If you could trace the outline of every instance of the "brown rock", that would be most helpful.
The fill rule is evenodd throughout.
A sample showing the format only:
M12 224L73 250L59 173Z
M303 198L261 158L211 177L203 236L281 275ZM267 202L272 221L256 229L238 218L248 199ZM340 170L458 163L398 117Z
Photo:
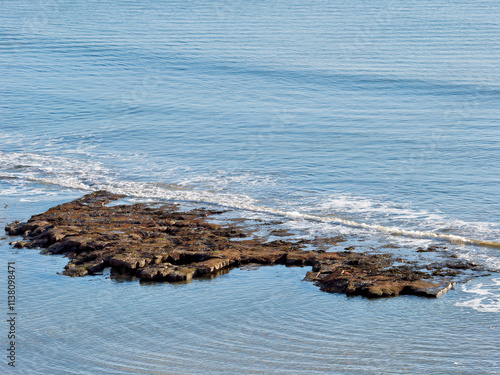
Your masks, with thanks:
M302 252L287 253L286 256L286 265L289 266L307 266L311 265L315 262L318 255L317 253L304 252L300 251Z
M110 265L113 267L118 268L122 268L128 270L134 270L138 268L143 268L146 264L146 259L137 257L124 255L125 256L119 255L116 256L110 259Z
M282 251L265 250L261 250L257 249L258 250L248 250L241 253L241 264L252 263L256 263L266 265L272 265L278 263L284 263L286 260L286 252Z
M437 298L441 296L447 292L454 287L458 283L447 279L443 279L436 282L428 282L420 280L415 281L408 284L404 291L407 294L422 296L426 297Z
M169 273L165 276L166 280L173 282L186 281L191 281L196 271L196 269L192 268L179 268L179 269L172 271L174 272Z
M431 275L459 276L461 272L479 270L478 266L467 262L447 261L427 265L428 273L421 272L410 265L392 266L395 261L390 254L369 254L354 252L355 248L345 247L350 251L336 252L326 252L331 247L346 239L340 236L293 242L282 240L269 242L265 239L247 239L249 230L243 230L234 224L221 225L208 222L207 218L223 211L197 209L180 213L177 206L172 204L152 205L142 204L106 206L106 204L124 196L98 191L71 202L54 207L43 213L32 217L27 223L15 222L5 227L6 232L11 235L23 235L23 240L10 243L17 248L29 248L44 247L49 254L65 254L70 260L63 273L75 277L100 272L106 267L147 280L189 281L193 278L217 274L234 266L283 264L289 266L313 266L304 279L313 282L326 292L365 296L374 298L411 294L429 297L439 297L456 284L452 279L432 278ZM305 245L315 246L316 251L302 251ZM244 220L235 219L231 222L242 224ZM289 234L282 231L271 234ZM400 264L405 260L397 259Z
M211 273L215 272L221 269L229 266L233 264L229 259L225 258L213 258L202 262L192 263L191 266L195 268L197 272L196 273L197 276L202 276Z
M152 280L156 279L160 280L164 279L171 273L175 271L175 267L170 264L160 264L158 265L154 265L146 267L140 270L139 275L140 279Z

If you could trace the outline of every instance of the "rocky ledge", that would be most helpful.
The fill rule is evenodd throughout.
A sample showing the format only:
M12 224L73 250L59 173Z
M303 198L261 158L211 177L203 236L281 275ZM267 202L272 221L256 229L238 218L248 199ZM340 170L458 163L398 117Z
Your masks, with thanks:
M426 269L388 254L373 254L348 251L328 252L321 250L303 250L307 246L313 246L319 242L334 243L342 238L291 241L251 238L239 226L232 224L221 225L212 223L207 219L223 212L198 208L182 213L176 204L151 204L107 205L112 201L125 197L103 191L99 191L70 202L54 207L44 213L33 216L26 223L14 222L5 228L7 233L14 236L23 235L23 240L10 242L16 248L39 248L50 254L63 254L70 259L62 274L75 277L98 273L111 266L113 274L122 273L136 276L142 280L189 281L194 278L217 274L221 270L251 264L261 265L312 266L312 271L308 272L305 279L313 282L326 292L373 297L386 297L408 294L430 297L438 297L456 285L456 276L465 270L477 269L476 265L464 261L448 260L446 265L435 263L428 265Z

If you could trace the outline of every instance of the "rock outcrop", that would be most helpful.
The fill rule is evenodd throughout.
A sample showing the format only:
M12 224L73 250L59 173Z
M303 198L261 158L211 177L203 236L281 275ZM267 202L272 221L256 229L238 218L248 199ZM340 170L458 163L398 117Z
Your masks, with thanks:
M98 191L73 201L51 208L47 212L34 216L25 223L15 222L4 228L9 235L22 236L23 240L10 243L17 248L41 248L49 254L64 254L70 260L62 274L75 277L98 273L110 266L114 273L131 274L143 280L188 281L194 278L215 274L224 269L250 264L264 265L311 266L313 271L308 272L305 279L313 282L326 292L373 297L384 297L408 294L437 298L456 284L453 278L462 269L475 268L473 264L463 262L448 275L442 264L428 265L426 272L418 270L409 265L401 265L401 259L396 259L390 254L373 254L348 251L336 252L326 252L322 250L303 250L306 245L340 242L342 238L288 241L283 240L269 241L251 238L238 226L229 224L221 225L209 222L207 218L222 212L214 210L196 209L182 213L175 204L138 204L106 206L110 202L124 197L104 191Z

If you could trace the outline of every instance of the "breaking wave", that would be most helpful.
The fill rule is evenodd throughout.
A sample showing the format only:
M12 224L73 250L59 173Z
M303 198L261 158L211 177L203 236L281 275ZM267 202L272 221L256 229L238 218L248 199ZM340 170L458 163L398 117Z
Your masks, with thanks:
M377 217L398 216L419 218L426 217L427 221L442 222L442 218L433 214L385 205L374 205L369 199L353 197L329 197L328 201L317 202L313 205L322 208L321 214L309 213L311 207L298 205L284 208L263 205L260 201L245 194L238 194L226 191L219 187L224 185L224 180L232 179L236 180L234 176L199 177L197 182L192 177L173 183L147 182L124 179L115 171L100 161L79 159L30 153L8 153L0 152L0 161L3 167L0 176L5 181L28 182L52 185L87 191L104 190L139 198L163 199L211 204L258 213L276 215L294 221L301 220L311 222L330 224L389 235L418 239L435 239L455 244L470 245L491 248L500 248L500 242L490 239L472 238L454 233L443 233L438 231L403 228L396 225L383 225L377 222L370 223L361 221L363 216ZM203 186L203 182L215 179L220 180L218 191L212 183L210 188ZM360 215L361 219L352 219L331 213L339 210L345 215ZM238 180L248 184L257 177L249 176L238 176Z
M474 298L464 301L457 302L455 306L467 307L482 312L487 312L500 313L500 278L495 278L484 282L474 282L472 285L466 284L462 286L462 291L466 293L475 295Z

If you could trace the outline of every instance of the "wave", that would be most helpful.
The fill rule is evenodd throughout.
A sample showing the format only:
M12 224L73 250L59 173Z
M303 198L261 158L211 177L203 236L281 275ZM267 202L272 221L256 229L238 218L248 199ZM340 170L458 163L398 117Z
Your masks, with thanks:
M377 222L377 217L387 216L395 218L398 216L414 218L410 222L417 222L420 216L436 223L438 218L424 211L414 211L400 207L391 207L387 205L376 205L368 199L359 197L336 197L335 203L322 201L322 214L306 212L312 208L303 206L298 209L267 206L248 195L203 188L203 184L198 183L210 181L209 185L214 186L211 182L224 179L244 181L248 184L252 176L220 176L200 177L196 179L188 178L182 183L170 183L135 181L124 179L115 171L101 162L32 153L5 153L0 151L0 162L3 167L0 177L5 181L23 181L41 184L45 184L86 191L104 190L137 198L162 199L216 205L229 208L277 216L294 221L301 221L331 224L339 226L379 233L392 236L419 239L435 239L454 244L476 246L496 249L500 248L500 242L488 239L474 238L454 233L445 233L433 230L425 230L404 228L396 225L387 225ZM341 207L346 214L367 213L376 218L374 224L330 213L340 211ZM318 206L316 201L313 206Z
M462 291L469 294L475 294L475 298L469 300L457 302L455 306L468 307L481 312L500 313L500 296L499 292L500 286L500 277L483 282L472 282L472 286L466 285L468 284L462 286Z

